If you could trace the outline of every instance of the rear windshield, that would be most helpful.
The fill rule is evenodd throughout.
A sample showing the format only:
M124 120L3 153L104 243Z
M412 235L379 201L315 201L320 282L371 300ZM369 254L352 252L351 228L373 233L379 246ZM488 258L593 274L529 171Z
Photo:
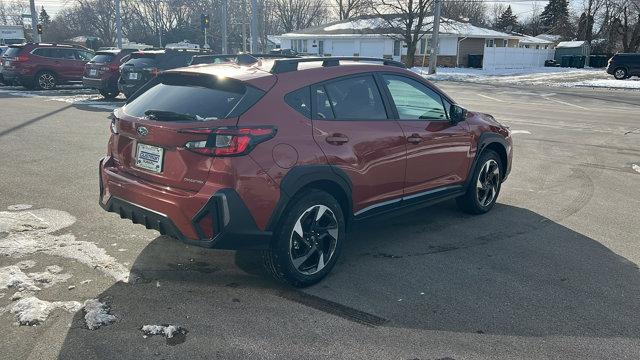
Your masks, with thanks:
M227 80L223 82L218 81L214 78L206 77L183 76L172 74L165 74L158 82L125 106L124 111L131 116L144 117L147 110L168 111L181 114L187 114L205 120L220 119L237 116L241 113L240 108L245 110L256 102L262 94L260 90L246 86L240 82Z
M3 55L3 56L10 57L14 57L18 55L21 52L22 48L20 47L10 47Z
M128 65L132 65L138 67L146 67L153 66L157 63L156 59L152 58L141 57L139 58L133 58L133 57L126 61L127 66Z
M96 54L91 60L91 62L98 63L108 63L112 61L115 56L112 54Z

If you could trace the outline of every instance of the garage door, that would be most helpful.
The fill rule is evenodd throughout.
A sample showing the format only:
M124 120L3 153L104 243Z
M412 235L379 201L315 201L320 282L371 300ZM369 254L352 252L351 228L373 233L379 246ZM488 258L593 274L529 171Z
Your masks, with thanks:
M384 40L362 40L360 44L360 50L359 54L363 57L371 57L382 58L384 54Z
M354 42L346 40L332 40L332 56L353 56L354 52L356 52L354 48Z

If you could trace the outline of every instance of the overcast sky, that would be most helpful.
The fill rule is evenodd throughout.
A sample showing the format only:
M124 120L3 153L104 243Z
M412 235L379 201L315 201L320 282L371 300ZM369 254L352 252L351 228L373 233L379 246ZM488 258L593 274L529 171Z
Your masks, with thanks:
M520 19L525 19L529 17L533 11L536 3L541 12L548 1L529 1L517 0L510 2L504 2L500 0L502 3L511 5L514 12L518 17ZM35 0L36 7L40 12L40 7L44 6L47 12L53 17L61 9L66 5L72 4L74 0ZM570 0L575 9L581 5L581 0ZM492 1L487 1L488 5L492 5ZM28 0L22 0L27 3L28 3ZM325 0L329 2L333 0Z

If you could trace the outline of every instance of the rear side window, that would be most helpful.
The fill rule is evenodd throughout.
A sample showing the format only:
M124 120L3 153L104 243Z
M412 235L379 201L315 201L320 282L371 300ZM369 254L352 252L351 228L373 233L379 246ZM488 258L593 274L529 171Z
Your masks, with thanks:
M310 89L306 87L290 93L285 96L285 102L291 107L306 117L311 118Z
M89 61L95 55L92 52L83 50L76 50L75 52L77 60L85 61Z
M38 56L52 58L56 57L55 53L56 49L52 48L38 48L32 51L33 54Z
M190 62L194 54L185 53L181 53L175 54L172 53L163 55L159 62L159 66L163 69L170 69L187 66Z
M342 80L334 81L324 85L336 119L355 120L361 119L364 120L387 119L387 116L381 96L372 76L363 76L353 77Z
M158 82L126 105L124 109L127 114L138 117L144 117L147 110L171 111L175 113L186 114L207 120L220 119L239 116L243 112L257 102L264 92L237 81L218 81L214 78L208 77L202 77L186 76L178 74L167 74L159 78Z
M17 47L10 47L3 55L3 56L8 57L14 57L18 56L22 49L23 48Z
M92 62L97 63L110 63L113 59L115 56L111 54L96 54L91 60Z
M331 104L324 88L325 87L321 86L314 89L313 97L314 101L313 106L315 114L314 115L314 119L335 119L333 112Z

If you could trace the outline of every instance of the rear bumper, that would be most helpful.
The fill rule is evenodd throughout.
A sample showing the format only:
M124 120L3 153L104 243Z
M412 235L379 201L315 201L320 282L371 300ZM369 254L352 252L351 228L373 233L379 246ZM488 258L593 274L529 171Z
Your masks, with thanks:
M107 211L116 213L134 223L144 225L149 229L154 229L165 235L171 236L188 244L208 248L237 250L238 249L268 249L273 232L259 230L252 216L235 190L227 188L218 189L215 193L207 195L202 193L187 195L170 194L166 191L154 190L138 181L130 181L110 171L109 166L110 158L106 157L100 161L100 206ZM204 220L210 221L213 226L213 238L207 238L199 224Z
M100 90L106 90L117 89L117 82L112 80L107 79L95 78L83 77L82 81L84 86L90 88Z
M121 83L123 82L118 82L118 90L124 94L127 97L131 96L134 93L141 87L145 84L143 83L129 84Z

